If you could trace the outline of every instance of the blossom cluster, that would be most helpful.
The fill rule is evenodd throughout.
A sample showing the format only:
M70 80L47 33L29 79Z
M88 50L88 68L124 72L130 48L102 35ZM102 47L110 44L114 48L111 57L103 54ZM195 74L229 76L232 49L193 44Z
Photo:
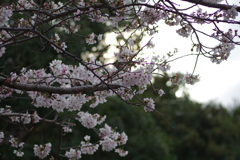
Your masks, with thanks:
M71 148L70 150L65 153L65 155L68 159L69 157L69 160L77 160L81 158L81 151L76 149Z
M235 44L233 43L231 43L234 37L234 33L235 35L237 32L235 33L230 29L228 31L223 34L219 34L217 31L217 33L213 33L212 36L213 36L220 40L220 42L217 46L213 48L213 53L211 59L212 62L215 63L219 64L223 61L228 59L229 56L231 51L235 48Z
M113 65L104 67L106 68L99 69L93 72L87 68L93 69L98 68L102 65L100 61L89 61L89 65L86 66L79 64L79 66L65 65L59 60L53 60L50 64L51 73L46 73L45 69L33 70L26 70L26 68L22 68L20 76L12 72L10 81L15 82L26 84L33 84L45 82L44 86L51 86L56 83L60 85L60 88L69 88L79 86L84 86L87 84L96 85L101 83L101 79L97 78L95 75L106 78L111 77L112 81L112 84L116 84L120 87L118 92L123 98L124 96L131 97L135 95L133 94L136 90L130 91L130 87L139 86L139 89L137 93L143 93L144 90L146 90L146 86L151 82L152 78L152 72L154 72L155 68L159 68L160 64L156 62L152 61L151 64L145 63L145 65L136 63L136 65L139 65L139 69L128 70L127 72L123 73L116 74L117 69ZM106 98L113 95L115 93L109 89L104 91L97 91L92 95L87 96L87 95L82 93L74 94L60 94L54 93L50 94L33 91L29 91L27 92L29 96L33 101L33 105L37 107L44 107L48 108L51 107L58 112L62 112L66 109L69 111L80 111L83 104L90 102L90 107L96 107L98 104L106 102ZM124 88L121 88L121 86L127 87L129 88L127 92L122 92ZM11 92L15 91L16 93L20 92L17 90L11 90ZM162 68L167 65L162 64ZM104 83L108 83L107 79ZM108 74L106 76L106 69ZM130 68L127 65L126 68Z
M11 106L7 105L6 104L5 108L0 108L0 114L3 114L4 116L4 113L13 113L13 114L9 116L9 117L11 121L11 122L15 122L24 124L28 124L32 122L33 123L37 123L39 122L41 118L38 115L36 111L31 114L27 113L29 112L23 113L14 113L11 108Z
M17 7L17 8L21 10L28 9L33 8L31 7L37 6L33 0L18 0Z
M176 73L172 76L171 81L174 85L178 85L180 82L192 85L200 81L200 77L199 75L195 75L188 73L184 74Z
M151 98L144 98L143 100L145 104L144 111L145 109L145 112L153 111L155 109L155 105L153 99Z
M102 117L101 118L99 114L93 114L95 115L90 114L87 112L80 112L77 114L79 118L75 118L80 121L84 127L89 128L94 128L98 123L98 125L102 123L105 120L106 116Z
M122 133L121 134L112 129L109 125L105 124L105 126L104 127L99 129L100 130L96 133L99 135L100 139L99 143L96 143L94 144L90 142L91 138L91 137L87 135L84 137L85 141L81 141L80 143L80 147L73 149L75 148L70 148L70 150L68 151L66 151L65 156L71 160L80 159L82 156L82 154L87 154L91 155L95 153L99 148L101 145L103 151L107 151L108 152L113 150L113 149L122 157L127 155L128 153L128 151L126 151L121 148L116 148L119 146L125 145L128 139L127 135L124 132ZM97 129L95 128L94 128L95 130Z
M238 15L238 13L236 9L238 7L235 5L233 5L232 8L227 10L223 11L224 20L227 20L231 18L231 19L235 19Z
M127 87L130 86L134 86L134 85L138 86L142 86L146 85L151 81L152 77L153 76L149 73L144 72L144 70L143 69L140 69L136 70L133 72L129 72L131 73L126 72L123 77L123 85Z
M9 19L12 15L13 13L11 8L5 7L1 7L0 5L0 27L6 26L10 26L8 24Z
M190 35L192 30L191 26L187 24L183 24L181 29L178 29L176 32L180 35L187 38L188 36L189 38L189 34Z
M127 62L132 59L135 54L130 50L127 48L122 48L122 51L119 53L115 53L115 55L118 61L121 62Z
M97 42L96 39L99 41L102 40L102 34L101 34L97 36L93 33L91 34L86 38L86 42L89 44L95 44Z
M139 16L142 21L147 24L153 24L157 22L161 19L165 18L167 15L164 11L153 9L155 8L145 8L143 11L139 12Z
M65 50L67 47L65 43L66 42L60 42L60 38L58 34L56 32L55 34L52 38L52 42L56 45L51 44L51 45L54 49L55 51L56 49L57 53L62 53L62 50Z
M17 150L14 150L13 153L17 155L15 156L22 157L24 154L24 152L22 152L22 147L23 149L24 142L19 142L19 140L18 139L11 136L10 137L9 143L10 142L12 147L17 148Z
M38 158L43 159L48 156L51 150L52 144L50 143L45 143L47 144L39 145L35 144L34 147L34 152L35 156L40 157Z
M91 155L95 153L99 148L99 144L98 143L94 144L93 145L90 141L90 136L86 136L84 137L86 141L85 143L85 141L81 141L80 145L81 143L81 153L83 154L87 154Z

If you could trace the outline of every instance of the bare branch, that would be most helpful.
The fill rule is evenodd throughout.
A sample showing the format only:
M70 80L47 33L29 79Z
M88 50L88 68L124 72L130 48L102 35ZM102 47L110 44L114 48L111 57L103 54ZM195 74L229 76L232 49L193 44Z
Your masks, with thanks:
M207 2L203 0L182 0L184 1L196 4L198 4L208 7L220 9L225 10L231 9L233 6L231 5L220 4ZM236 7L236 9L239 13L240 11L240 7L238 7L240 6Z

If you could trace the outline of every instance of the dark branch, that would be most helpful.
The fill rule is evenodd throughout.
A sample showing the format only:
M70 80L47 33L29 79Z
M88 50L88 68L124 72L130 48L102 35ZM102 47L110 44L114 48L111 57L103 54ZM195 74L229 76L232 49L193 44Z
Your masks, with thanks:
M64 94L72 94L83 93L99 91L109 90L110 88L113 89L117 89L123 86L110 84L104 85L90 85L80 86L68 88L64 88L51 86L35 84L25 84L17 82L12 82L9 80L5 78L0 76L0 85L3 85L13 89L17 89L25 91L35 91L51 93Z
M196 4L198 4L208 7L220 9L225 10L231 9L233 6L231 5L220 4L207 2L203 0L182 0L184 1ZM238 7L240 6L236 7L236 9L239 13L240 11L240 7Z

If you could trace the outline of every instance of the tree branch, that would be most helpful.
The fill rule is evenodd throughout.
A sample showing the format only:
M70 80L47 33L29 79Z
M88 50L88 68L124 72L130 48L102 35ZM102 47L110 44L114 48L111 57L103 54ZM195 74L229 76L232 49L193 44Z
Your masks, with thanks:
M31 28L23 28L9 27L0 27L0 30L4 30L13 31L30 31L33 29Z
M224 10L226 10L230 9L234 6L230 5L220 4L207 2L203 0L182 0L184 1L196 4L199 4L207 7L216 8ZM239 13L240 11L240 7L238 7L240 6L236 7L236 9Z
M68 88L64 88L52 86L43 85L35 84L24 84L17 82L12 82L5 78L0 76L0 85L3 85L13 89L17 89L27 91L35 91L51 93L64 94L72 94L83 93L99 91L109 90L110 88L113 89L117 89L123 86L111 84L103 85L90 85L80 86Z

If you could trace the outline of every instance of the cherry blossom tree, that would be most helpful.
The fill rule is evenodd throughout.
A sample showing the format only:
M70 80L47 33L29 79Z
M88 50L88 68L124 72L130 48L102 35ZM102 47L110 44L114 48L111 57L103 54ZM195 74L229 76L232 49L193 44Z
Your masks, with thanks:
M155 45L151 38L142 46L138 47L141 41L148 36L153 37L158 30L158 22L163 21L166 25L178 27L175 34L192 40L191 52L186 55L196 56L196 64L191 73L182 74L178 73L168 78L175 86L182 82L192 85L200 80L200 76L194 74L199 56L203 56L218 64L228 59L229 55L236 45L240 45L238 30L232 28L239 25L240 21L236 20L240 7L236 5L230 5L227 1L217 0L186 0L174 2L170 0L124 0L61 0L57 1L49 0L13 0L0 3L0 55L1 59L8 55L8 48L16 47L30 41L36 40L37 44L43 51L46 45L52 47L55 57L47 68L32 69L28 66L24 66L19 72L14 67L10 73L1 72L0 79L0 101L9 100L14 96L26 94L32 102L32 108L27 108L23 111L15 111L17 106L0 106L0 119L17 126L22 125L24 130L28 130L27 124L34 125L41 122L53 124L61 128L61 136L74 131L76 122L87 128L95 131L100 136L98 141L92 143L90 135L84 136L84 140L73 146L62 146L62 139L55 139L60 142L58 148L52 148L51 142L45 142L32 146L34 155L41 159L51 156L51 150L58 150L58 154L50 159L57 159L61 157L65 157L72 160L81 158L83 154L93 154L99 149L106 151L115 151L121 156L125 156L129 153L122 148L129 139L124 132L119 133L115 128L103 123L107 115L92 114L87 111L80 110L86 103L91 109L107 101L107 97L115 95L127 104L142 107L146 112L153 111L164 118L164 114L155 110L154 102L151 97L139 98L137 94L142 94L155 76L166 76L170 69L172 61L185 57L174 57L175 52L164 55L153 54L151 50ZM78 51L69 52L68 43L72 36L85 41L86 46L98 44L106 47L106 50L96 49L99 55L112 55L112 62L108 62L89 53L80 57ZM106 35L91 33L87 35L81 31L79 24L86 21L96 24L103 24L122 39L115 45L104 44ZM27 142L23 142L15 135L6 135L3 126L0 133L0 144L7 140L10 147L16 148L13 153L19 157L24 156L24 147ZM65 56L75 61L75 65L64 63L57 55ZM51 112L43 116L38 115L39 108L51 109ZM204 36L217 41L217 45L210 44L201 40ZM162 89L153 87L153 91L161 97L165 93ZM201 30L202 25L207 25L210 30ZM55 115L53 119L48 118L50 113ZM227 29L222 27L222 23L230 27ZM138 34L138 38L134 38L134 34ZM70 115L64 117L62 113ZM4 70L6 66L0 66Z

